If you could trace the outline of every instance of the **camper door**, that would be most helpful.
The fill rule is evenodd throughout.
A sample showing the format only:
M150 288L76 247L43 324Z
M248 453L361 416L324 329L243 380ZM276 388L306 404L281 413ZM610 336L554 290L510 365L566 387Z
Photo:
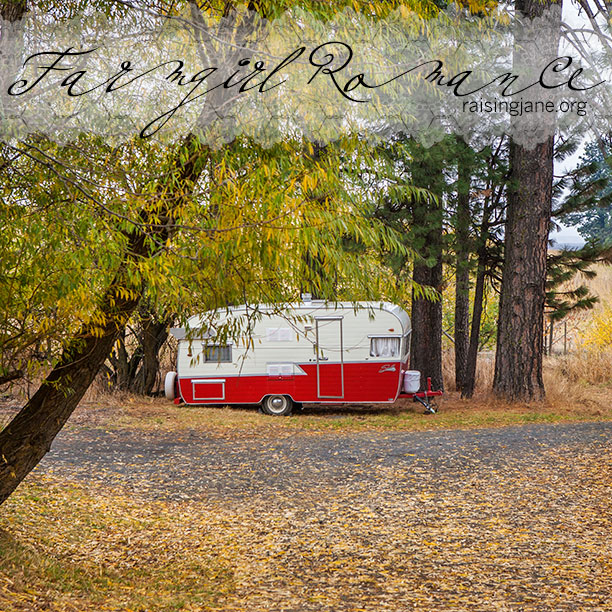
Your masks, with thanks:
M320 399L342 399L344 395L344 373L343 350L343 316L323 316L315 317L316 327L317 386L317 394Z

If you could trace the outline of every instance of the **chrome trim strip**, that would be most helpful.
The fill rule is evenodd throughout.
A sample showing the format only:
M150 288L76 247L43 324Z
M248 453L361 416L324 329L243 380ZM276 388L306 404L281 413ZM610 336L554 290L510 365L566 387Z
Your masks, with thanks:
M205 401L214 400L225 401L225 379L191 379L192 387L192 396L194 401ZM195 388L196 384L222 384L222 392L221 397L196 397Z

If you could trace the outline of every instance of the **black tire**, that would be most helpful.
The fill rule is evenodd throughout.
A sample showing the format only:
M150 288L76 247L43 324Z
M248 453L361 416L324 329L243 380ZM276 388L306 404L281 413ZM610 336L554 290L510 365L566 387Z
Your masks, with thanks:
M291 414L293 407L293 401L289 396L279 395L270 395L263 399L262 407L263 413L274 416L287 416Z

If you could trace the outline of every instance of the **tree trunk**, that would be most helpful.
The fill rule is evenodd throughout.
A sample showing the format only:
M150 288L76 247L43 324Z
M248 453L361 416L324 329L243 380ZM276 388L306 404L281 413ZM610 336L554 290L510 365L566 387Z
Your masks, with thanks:
M128 389L129 383L129 368L130 364L125 342L126 331L124 328L118 335L115 345L109 356L109 361L113 368L113 374L111 378L111 382L114 389L124 391Z
M155 321L152 316L143 321L143 325L141 341L142 345L142 365L134 386L134 390L138 393L145 395L153 395L160 368L159 353L169 334L169 328L171 321L167 319L160 321Z
M444 181L442 167L444 157L442 149L435 146L420 152L420 161L415 162L412 177L413 183L417 186L426 188L439 199L416 200L412 204L412 222L419 253L426 261L415 261L413 271L413 280L416 284L433 288L438 292L440 299L433 301L418 296L413 289L411 315L412 323L410 368L421 372L421 388L425 389L427 377L431 377L433 389L443 389L442 364L442 307L441 296L443 272L442 267L442 250L443 218L442 201Z
M411 318L412 322L410 369L421 371L421 389L426 388L426 378L431 377L433 389L443 389L441 340L442 336L442 300L433 301L416 297L413 290ZM414 266L413 275L414 282L420 285L429 286L441 292L442 276L442 263L440 259L433 267L420 264Z
M21 19L27 10L27 5L26 0L4 0L0 2L0 16L4 19L11 22L15 22Z
M497 198L493 198L493 203L487 201L483 209L482 223L479 231L477 252L478 256L477 270L472 315L472 320L464 382L461 391L461 398L472 398L475 390L475 382L480 341L480 331L484 301L484 295L488 256L487 246L490 236L490 226L491 214L499 200L500 193Z
M456 390L462 390L464 382L468 356L469 334L469 320L470 264L469 260L470 250L470 200L471 166L465 156L466 151L462 151L459 156L458 173L457 206L455 234L456 238L456 276L454 341L455 359L455 382ZM468 148L464 142L463 147Z
M545 393L542 375L543 334L547 252L552 203L553 165L553 136L530 150L511 140L510 147L511 182L508 200L508 209L505 233L505 256L500 304L494 384L495 393L510 400L525 401L542 399ZM547 56L542 54L542 47L546 44L548 54L555 58L559 39L559 28L554 41L543 34L535 51L528 42L515 43L513 71L517 73L536 57L546 65ZM543 10L551 6L550 0L539 3L535 0L516 0L517 13L529 18L541 15ZM551 121L554 127L554 118L543 117L541 121Z
M0 434L0 504L6 500L18 485L39 462L50 449L51 443L62 428L91 384L108 355L122 327L138 304L141 295L137 293L130 299L124 299L118 290L124 286L122 270L102 300L99 309L107 321L101 328L86 327L65 349L61 359L34 395Z
M156 218L155 225L148 225L147 235L139 229L133 231L117 274L98 305L98 320L106 321L102 326L87 325L68 345L60 360L35 394L0 434L0 505L4 502L50 449L51 443L64 425L93 381L130 317L139 304L144 287L132 285L128 280L127 269L136 262L153 256L166 242L173 230L174 216L171 210L155 211ZM204 167L203 161L208 155L208 148L199 146L196 138L190 135L177 151L177 167L181 167L181 174L177 182L181 191L175 198L167 198L170 205L180 206L183 198L193 187ZM179 166L178 160L185 157L186 149L189 153L187 162ZM141 216L143 224L148 222L147 213L143 210Z
M543 398L545 392L542 375L542 363L547 249L552 197L553 165L552 161L553 139L549 138L546 142L529 151L511 143L511 159L512 175L518 186L509 198L508 217L506 225L505 257L500 304L494 385L495 392L512 400L537 400Z
M109 377L112 384L112 389L118 391L127 391L144 395L153 395L158 378L160 366L159 353L169 334L169 328L174 317L166 317L162 320L158 320L156 316L148 307L141 304L134 326L133 333L126 338L125 330L122 330L110 355L105 370ZM126 341L129 346L131 353L126 345Z
M474 392L480 336L480 328L482 317L484 296L485 276L485 267L484 256L482 253L479 258L475 290L474 293L474 301L472 317L472 322L466 366L464 380L461 392L461 398L472 398Z

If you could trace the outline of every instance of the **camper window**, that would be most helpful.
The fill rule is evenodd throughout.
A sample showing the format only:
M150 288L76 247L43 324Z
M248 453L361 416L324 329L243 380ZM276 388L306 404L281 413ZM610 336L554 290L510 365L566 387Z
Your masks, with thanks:
M203 358L205 362L232 362L232 349L231 345L203 345Z
M396 337L372 337L370 340L370 356L375 357L399 357L400 349L400 338Z
M403 336L402 343L403 341L402 352L402 360L404 360L408 355L410 347L410 333L412 332L408 332L407 334Z

